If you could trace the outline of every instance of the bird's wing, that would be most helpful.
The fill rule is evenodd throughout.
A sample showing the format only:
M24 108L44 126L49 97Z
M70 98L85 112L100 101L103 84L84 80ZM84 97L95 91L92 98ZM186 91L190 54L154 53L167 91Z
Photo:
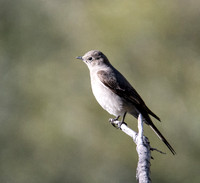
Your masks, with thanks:
M160 118L153 113L145 104L141 97L140 96L137 92L123 76L121 73L116 70L114 71L116 72L108 72L104 70L101 70L97 72L97 75L102 83L116 94L123 98L132 103L138 108L140 112L144 111L149 114L156 118L156 119L160 121Z
M116 94L128 100L131 100L132 103L137 104L144 104L144 102L140 96L136 91L129 83L121 74L119 75L120 74L109 73L103 70L101 70L97 72L97 74L99 78L102 83Z

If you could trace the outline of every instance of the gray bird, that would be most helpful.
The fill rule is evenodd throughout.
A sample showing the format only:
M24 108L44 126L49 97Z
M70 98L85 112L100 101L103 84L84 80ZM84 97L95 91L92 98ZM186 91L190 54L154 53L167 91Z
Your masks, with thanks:
M133 115L136 119L141 112L145 123L150 126L157 135L166 145L172 153L172 154L176 154L175 150L172 147L161 133L156 127L153 123L149 115L153 116L155 118L160 121L160 118L151 111L146 105L140 96L137 92L126 79L118 70L113 67L107 58L102 52L95 50L91 50L81 57L80 55L77 59L81 59L88 67L90 72L91 84L93 93L95 97L98 102L102 107L104 109L108 112L116 117L110 121L114 121L119 119L119 117L122 117L121 124L124 123L125 117L127 113Z

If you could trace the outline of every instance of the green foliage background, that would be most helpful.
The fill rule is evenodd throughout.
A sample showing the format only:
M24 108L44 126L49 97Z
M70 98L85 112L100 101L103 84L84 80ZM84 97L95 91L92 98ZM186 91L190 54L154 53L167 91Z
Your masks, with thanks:
M172 156L168 150L149 128L145 128L145 135L149 137L152 146L167 152L167 156L152 152L154 159L151 163L151 174L153 182L177 182L188 183L200 181L199 167L200 161L200 67L200 10L200 1L194 0L153 1L145 0L139 1L127 0L123 1L115 0L111 1L105 0L97 1L77 0L0 0L0 140L0 183L60 183L67 182L71 183L134 182L137 163L137 155L131 139L111 126L107 121L111 116L98 105L91 92L88 69L82 62L74 58L92 49L97 49L103 51L115 67L123 73L138 91L151 109L162 118L162 123L155 121L157 126L177 151L177 156ZM132 128L137 129L136 120L130 116L125 120Z

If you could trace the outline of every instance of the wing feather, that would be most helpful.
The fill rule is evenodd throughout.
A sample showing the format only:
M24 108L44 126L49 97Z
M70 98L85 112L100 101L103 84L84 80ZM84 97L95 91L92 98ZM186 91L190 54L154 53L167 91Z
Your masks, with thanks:
M160 118L156 115L146 106L144 102L140 96L137 92L123 76L116 69L115 72L108 72L104 70L101 70L97 72L97 75L102 83L116 94L130 102L134 104L137 109L142 113L144 113L144 111L149 114L156 118L156 119L160 121Z

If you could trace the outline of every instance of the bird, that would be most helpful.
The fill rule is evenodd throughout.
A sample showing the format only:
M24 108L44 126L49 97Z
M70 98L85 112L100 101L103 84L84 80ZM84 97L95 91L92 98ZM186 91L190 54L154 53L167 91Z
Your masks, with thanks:
M173 148L162 134L157 128L150 117L151 116L160 121L161 121L159 117L149 109L141 97L138 93L121 73L115 68L111 64L108 59L101 51L95 50L91 50L86 53L82 56L75 57L78 59L82 60L87 66L90 72L91 86L93 94L98 102L102 108L115 117L110 121L115 121L122 117L120 124L123 124L127 113L131 115L137 119L140 113L143 117L145 124L149 125L156 134L165 144L169 149L173 155L177 154Z

